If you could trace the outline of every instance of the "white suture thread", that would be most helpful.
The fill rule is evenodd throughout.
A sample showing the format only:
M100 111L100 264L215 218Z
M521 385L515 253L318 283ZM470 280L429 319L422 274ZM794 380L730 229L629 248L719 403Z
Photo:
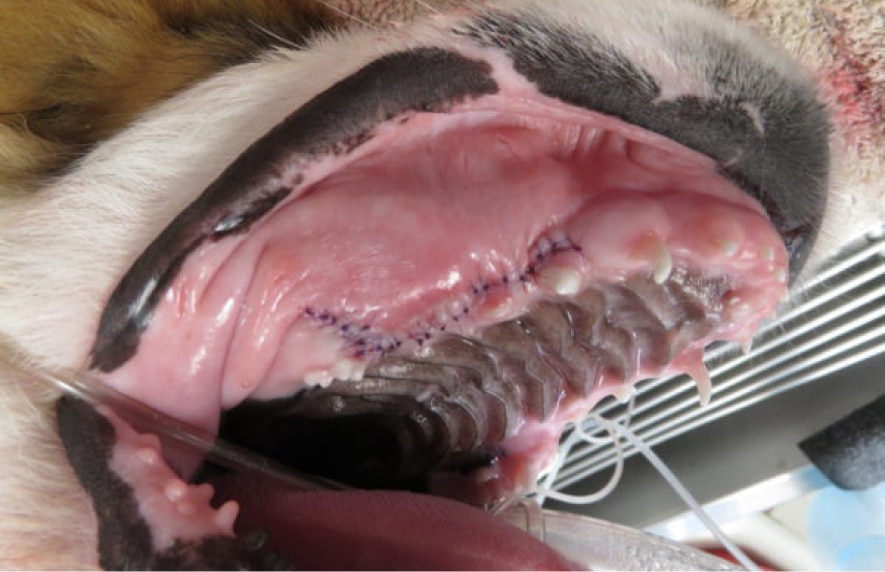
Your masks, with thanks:
M607 419L593 412L583 423L576 424L562 445L556 460L537 488L537 502L542 505L547 498L570 504L582 505L597 502L612 492L617 485L623 470L624 459L622 439L627 441L640 451L709 531L744 569L758 572L758 568L746 554L728 538L718 525L709 516L676 476L642 439L628 427L633 409L634 399L630 399L623 423ZM590 435L583 425L589 421L606 431L613 444L617 458L612 476L606 484L596 492L584 495L573 495L552 490L552 486L572 447L580 442L597 443L604 438Z
M615 488L619 482L623 471L624 457L619 431L613 430L612 425L621 426L616 422L609 422L596 413L592 413L581 423L575 424L571 432L561 445L555 460L536 490L536 500L542 506L546 499L550 499L570 504L582 505L597 502L608 496ZM607 483L596 492L583 495L573 495L554 490L553 485L572 448L580 442L584 442L592 444L601 444L605 442L612 442L617 457L613 471ZM597 437L586 431L584 425L588 420L595 422L607 431L607 437ZM629 424L633 411L635 398L631 397L627 405L627 409L623 423Z

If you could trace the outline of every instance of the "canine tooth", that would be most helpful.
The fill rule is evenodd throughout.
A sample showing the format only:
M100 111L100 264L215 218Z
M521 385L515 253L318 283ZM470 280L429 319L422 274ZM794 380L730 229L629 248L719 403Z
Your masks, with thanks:
M539 282L552 290L556 293L563 296L569 296L577 294L580 290L582 284L581 275L576 269L554 266L543 268L539 274Z
M701 406L705 407L710 404L712 390L711 379L708 371L702 360L700 351L696 360L687 367L686 373L692 378L696 385L699 394L699 398Z
M753 345L753 338L748 338L741 342L741 349L744 355L747 355L751 353Z
M309 385L313 385L323 387L330 385L333 380L333 376L329 370L315 370L304 374L304 382Z
M179 479L173 479L167 483L164 489L164 493L167 499L172 503L176 503L184 498L188 491L188 487L186 483Z
M233 534L233 526L239 512L239 506L237 502L233 500L229 500L222 505L216 512L214 518L215 525L223 532L229 534Z
M651 262L654 280L657 284L661 284L669 278L673 269L673 261L671 252L669 248L666 244L657 234L645 237L632 255L636 258Z

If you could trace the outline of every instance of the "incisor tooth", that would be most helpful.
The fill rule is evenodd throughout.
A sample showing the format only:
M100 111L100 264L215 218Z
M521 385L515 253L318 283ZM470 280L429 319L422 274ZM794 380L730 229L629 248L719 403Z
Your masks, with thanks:
M237 502L233 500L229 500L220 507L215 514L214 519L216 526L223 532L227 534L232 534L233 530L233 526L239 512L239 506Z
M145 447L140 449L136 453L137 457L145 464L149 466L156 465L159 461L159 454L157 450L153 448L149 447Z
M581 286L581 275L576 269L556 266L542 268L539 274L539 282L552 290L556 293L563 296L569 296L577 294L580 290Z
M175 503L183 499L187 492L187 484L183 481L179 479L173 479L167 483L164 489L164 494L169 501Z

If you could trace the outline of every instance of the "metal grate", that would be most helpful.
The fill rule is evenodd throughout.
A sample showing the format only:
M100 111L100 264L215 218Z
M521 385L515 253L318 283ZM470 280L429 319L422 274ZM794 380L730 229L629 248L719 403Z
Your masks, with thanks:
M706 408L699 407L696 385L685 375L639 382L630 422L631 429L650 445L658 444L799 386L824 378L833 373L885 352L885 231L884 227L847 246L840 255L826 264L795 292L786 310L756 336L753 351L746 355L735 344L718 344L708 349L705 360L713 381L712 401ZM599 427L589 420L584 429L599 438L598 442L578 444L571 449L553 484L554 490L560 490L613 465L618 457L615 448ZM623 421L628 407L608 398L594 412L609 419ZM621 449L626 457L638 452L626 444Z

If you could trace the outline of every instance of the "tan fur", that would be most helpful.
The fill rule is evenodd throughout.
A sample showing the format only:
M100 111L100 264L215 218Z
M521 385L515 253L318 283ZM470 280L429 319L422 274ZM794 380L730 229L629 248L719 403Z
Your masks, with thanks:
M312 1L264 0L245 2L221 0L191 1L159 0L87 0L59 2L54 0L7 0L0 12L0 67L4 75L0 88L0 183L26 188L27 180L62 167L133 120L148 107L222 67L245 60L277 36L295 43L316 31L336 27L343 16Z

